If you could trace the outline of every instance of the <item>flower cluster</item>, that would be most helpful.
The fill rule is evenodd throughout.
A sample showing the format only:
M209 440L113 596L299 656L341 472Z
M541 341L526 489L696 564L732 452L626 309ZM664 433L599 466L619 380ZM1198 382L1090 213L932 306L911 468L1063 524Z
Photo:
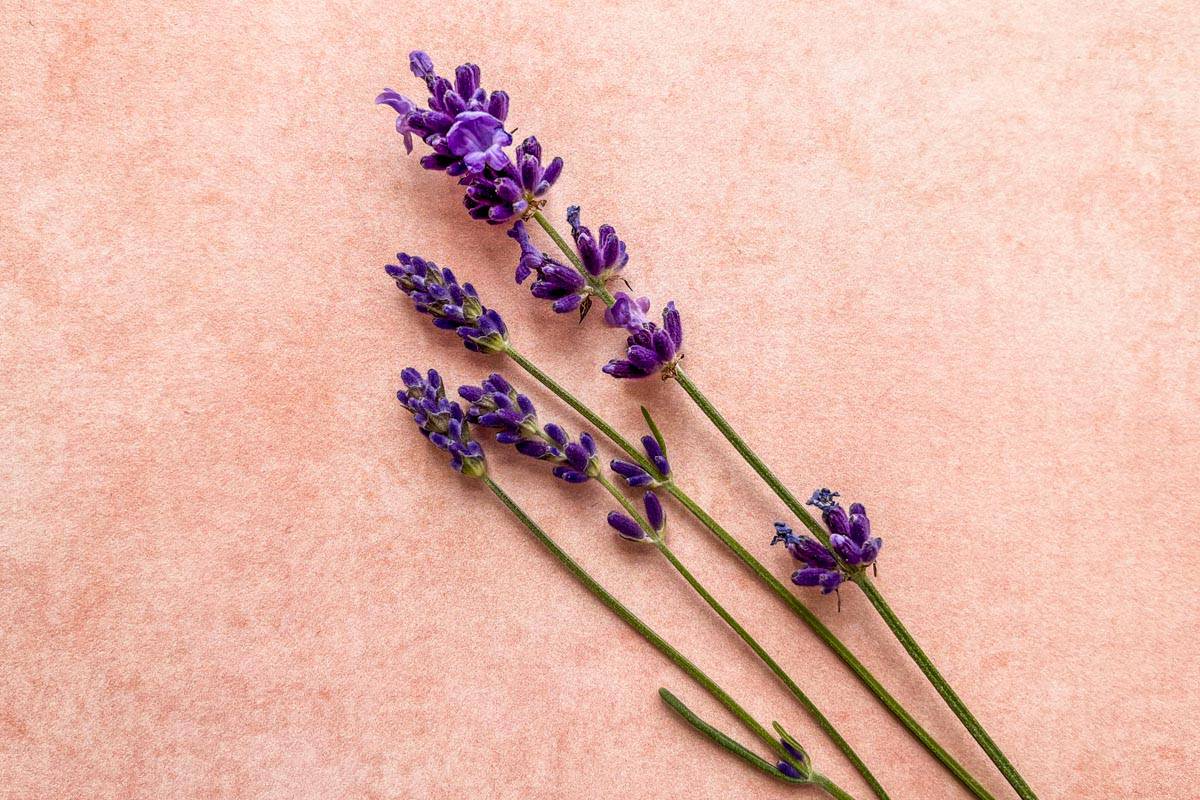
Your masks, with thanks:
M626 266L629 259L625 244L618 238L612 225L601 225L598 231L598 237L593 235L590 229L580 223L580 206L570 206L567 211L567 218L572 230L572 235L581 263L588 274L602 283L606 283Z
M396 129L404 138L406 150L411 153L413 135L420 137L433 151L420 159L426 169L444 171L468 187L464 201L471 217L498 224L540 206L544 201L540 200L558 178L564 164L559 157L543 168L541 161L541 148L535 138L529 136L516 150L514 159L504 149L512 143L512 136L504 127L509 108L509 96L503 91L487 92L480 84L481 73L477 65L465 64L456 68L453 82L435 73L431 58L421 50L410 53L410 70L425 82L429 92L428 108L423 108L407 97L389 88L378 95L375 103L390 106L397 114Z
M649 302L647 298L634 299L625 293L621 292L616 295L614 303L606 313L606 320L610 325L624 327L629 333L626 344L626 356L622 359L612 359L602 368L605 373L617 378L641 378L660 372L667 378L682 354L683 335L680 315L673 302L669 302L662 312L662 328L647 319L645 314L649 309Z
M386 273L395 280L397 287L411 298L417 311L432 316L435 327L454 331L462 338L467 349L487 354L503 351L507 345L507 329L498 313L482 305L474 288L470 283L460 285L452 271L415 256L400 253L396 255L399 263L385 266Z
M645 541L651 534L643 526L628 516L615 511L609 513L607 519L608 523L622 538L632 541ZM652 491L646 491L643 497L643 503L645 510L645 519L656 537L661 535L665 527L665 514L658 496Z
M450 453L452 466L459 472L474 477L483 476L486 472L485 455L479 443L472 440L461 405L447 399L442 381L438 373L431 369L424 378L417 370L410 367L403 370L401 376L405 388L397 392L397 398L404 407L409 410L421 433L437 447Z
M534 297L552 301L552 309L557 313L567 313L579 307L589 293L585 278L575 268L564 265L550 257L534 245L523 222L518 220L506 234L520 244L521 254L515 276L517 283L522 283L533 273L538 277L531 285L531 292Z
M500 443L514 445L516 450L526 456L555 464L553 475L569 483L583 483L599 474L595 442L588 433L582 433L577 441L571 441L562 427L551 422L541 427L533 403L527 396L518 393L505 378L493 372L480 386L468 385L459 387L459 395L470 404L466 412L467 420L479 426L499 430L495 438Z
M824 522L830 534L830 548L806 536L796 536L787 524L780 522L775 523L776 533L770 544L783 542L793 557L806 565L792 574L792 581L798 586L818 586L827 594L837 589L849 576L849 571L860 570L874 563L883 544L881 538L870 536L870 522L863 504L852 504L848 514L835 499L840 495L827 489L820 489L814 493L807 503L821 510Z
M661 482L653 476L644 468L638 464L618 459L613 459L610 464L610 468L624 479L629 487L656 486ZM662 449L654 437L647 435L641 439L648 460L654 467L662 479L666 480L670 474L670 466Z

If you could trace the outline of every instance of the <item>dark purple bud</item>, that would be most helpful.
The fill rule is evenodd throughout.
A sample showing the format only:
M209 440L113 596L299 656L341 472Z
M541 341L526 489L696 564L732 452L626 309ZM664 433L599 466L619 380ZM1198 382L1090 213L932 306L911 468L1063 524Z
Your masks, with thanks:
M656 532L661 532L665 524L665 515L660 501L656 494L652 491L647 491L643 497L647 520Z
M787 739L781 739L780 742L783 747L792 757L798 761L803 762L807 759L806 754L792 745Z
M646 533L635 521L624 515L614 511L609 513L607 519L609 525L615 529L622 538L633 541L643 541L646 537Z
M551 452L551 448L544 443L534 440L521 440L516 443L515 448L520 454L539 460Z
M822 594L829 594L836 590L845 579L841 572L831 570L826 572L820 577L819 584L821 588Z
M663 315L664 328L670 337L677 351L681 350L683 345L683 335L680 315L675 306L674 302L670 301L664 310Z
M832 507L823 511L823 518L827 528L831 534L839 534L845 536L849 536L849 520L844 510L838 504Z
M584 483L589 480L589 476L585 473L574 470L566 466L558 466L553 470L553 474L557 477L569 483L576 484Z
M834 551L850 566L856 566L862 562L862 554L860 548L850 537L839 534L833 534L830 538L831 545Z
M652 476L640 466L635 464L619 460L613 460L610 464L611 469L626 480L628 486L633 487L639 487L648 485L653 482Z
M580 444L576 442L570 442L564 449L564 453L569 465L576 470L581 472L586 471L590 457L585 448Z
M861 560L863 564L871 564L876 560L883 544L881 538L876 537L865 542L861 547Z
M857 544L865 544L870 537L870 521L862 504L855 503L850 506L849 522L850 536Z
M670 467L663 451L654 437L648 435L642 437L642 441L643 448L648 458L660 474L665 477L670 474Z
M777 769L784 775L793 779L803 779L803 775L790 763L780 760L777 765Z
M461 398L471 403L476 403L483 397L484 393L482 387L471 385L459 386L458 393Z
M633 345L627 349L627 357L630 363L642 370L648 373L656 368L659 362L655 351L640 345Z
M555 423L547 423L544 428L544 432L560 446L565 446L568 441L568 437L564 429Z
M652 340L655 353L659 362L664 363L670 362L675 357L675 347L670 337L665 330L658 330L653 333Z
M597 450L594 438L588 433L585 432L580 434L580 442L587 452L589 457L595 456Z

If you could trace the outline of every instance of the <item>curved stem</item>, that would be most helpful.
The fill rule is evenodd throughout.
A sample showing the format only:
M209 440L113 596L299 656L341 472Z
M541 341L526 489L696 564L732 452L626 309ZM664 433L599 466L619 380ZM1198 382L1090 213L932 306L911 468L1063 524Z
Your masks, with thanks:
M979 800L996 800L983 785L941 746L858 659L848 647L769 570L718 523L678 485L671 481L661 487L679 502L702 524L754 572L756 576L806 624L828 648L844 662L861 682L922 746ZM506 352L515 363L579 414L636 462L657 478L661 477L640 450L608 423L510 345Z
M1014 767L894 614L868 576L860 571L853 579L860 587L913 660L956 716L1023 800L1037 800L1036 796ZM822 543L829 546L829 534L746 443L692 381L682 369L677 368L673 376L693 401L779 498Z
M563 566L609 609L728 709L749 730L774 751L786 756L786 752L775 738L711 678L613 596L529 517L520 506L507 495L500 486L487 475L481 479L496 496Z
M754 652L785 686L822 730L850 762L868 784L875 795L882 800L888 800L887 793L863 761L830 721L772 657L764 649L708 591L680 561L671 549L661 539L656 543L658 548L680 574L705 601Z
M784 685L821 729L857 770L880 800L888 800L887 793L864 762L814 702L807 696L787 673L732 615L723 606L679 559L667 544L663 536L657 535L641 513L613 483L603 475L599 475L596 480L613 496L648 535L655 546L692 588L751 649Z

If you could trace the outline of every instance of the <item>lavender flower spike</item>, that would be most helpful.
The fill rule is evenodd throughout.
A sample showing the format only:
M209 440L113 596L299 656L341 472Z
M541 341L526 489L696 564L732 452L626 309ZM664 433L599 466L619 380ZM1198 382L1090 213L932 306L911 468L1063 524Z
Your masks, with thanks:
M480 176L469 184L464 201L470 216L495 225L516 217L524 217L543 206L545 201L540 199L548 192L562 171L563 161L557 156L543 169L541 162L541 147L535 137L527 137L516 149L516 163L507 165L498 171Z
M647 457L664 481L658 481L645 469L640 465L626 461L615 459L610 463L610 469L625 479L628 486L632 487L657 486L669 479L671 468L658 442L650 435L642 437L642 444Z
M626 342L627 347L625 359L611 359L601 370L615 378L642 378L660 372L665 380L670 377L677 362L682 356L683 337L680 316L673 302L669 302L663 312L663 325L660 329L654 322L645 322L632 331Z
M598 238L585 226L580 223L580 206L570 206L567 211L567 218L572 230L572 235L581 261L588 274L605 282L622 270L629 260L625 245L617 236L612 226L606 224L599 227Z
M467 349L486 354L502 353L507 347L507 329L498 313L482 305L474 288L470 283L460 285L451 270L439 268L435 263L400 252L397 256L399 263L385 266L386 273L395 280L397 287L411 298L417 311L431 316L436 327L454 331L462 338Z
M576 484L583 483L600 474L594 440L589 433L582 433L577 441L572 441L559 425L552 423L541 426L533 402L526 396L517 392L504 377L494 372L478 386L466 385L459 387L459 395L470 404L466 412L467 419L473 424L498 430L495 439L500 443L514 445L516 450L525 456L554 464L553 474L563 481Z
M498 224L543 206L542 198L561 174L563 162L557 157L543 168L541 147L534 137L526 138L511 158L506 149L514 140L504 124L509 112L509 96L502 91L487 92L480 83L481 74L478 65L465 64L458 67L452 80L438 75L429 56L420 50L410 53L410 70L425 83L430 95L425 108L393 89L386 89L376 97L376 103L390 107L397 114L396 129L403 137L407 153L412 153L414 136L421 138L432 151L420 159L426 169L444 171L467 187L464 202L471 217Z
M553 301L551 307L557 313L567 313L579 307L589 293L584 279L575 268L564 265L550 257L534 245L523 222L519 220L506 234L520 245L521 253L515 276L518 283L522 283L531 274L536 273L538 279L531 284L531 292L534 297Z
M830 545L845 564L852 568L861 568L874 564L883 545L881 538L871 536L870 522L864 506L858 503L852 504L848 514L834 498L840 496L826 488L815 491L807 504L820 508L825 525L830 533Z
M443 382L436 371L430 369L424 378L418 371L410 367L403 370L401 376L405 387L397 392L397 397L403 406L410 411L421 433L437 447L450 453L452 457L451 464L457 471L472 477L481 477L486 474L485 455L479 443L472 440L461 405L448 400L445 395Z

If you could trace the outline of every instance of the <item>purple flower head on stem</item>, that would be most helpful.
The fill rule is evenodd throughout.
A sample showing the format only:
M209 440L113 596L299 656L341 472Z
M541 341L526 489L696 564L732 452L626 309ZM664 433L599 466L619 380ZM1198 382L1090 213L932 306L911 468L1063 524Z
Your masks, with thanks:
M515 217L522 217L541 207L545 202L539 199L548 192L561 173L563 161L557 156L544 168L541 163L541 147L535 137L527 137L516 149L515 163L508 164L498 170L490 170L470 181L464 199L470 217L498 225Z
M606 373L617 378L643 378L661 371L665 380L670 375L682 353L683 336L680 316L673 302L669 302L663 312L663 327L659 327L652 322L646 322L631 332L626 343L626 358L610 360L602 369Z
M502 375L494 373L479 385L466 385L459 387L459 395L469 403L466 413L467 419L477 426L496 429L496 442L513 445L518 452L528 457L554 464L553 475L568 483L583 483L599 474L595 441L589 433L582 433L577 441L572 441L562 427L552 422L541 426L533 402L526 396L517 392Z
M409 410L421 433L437 447L451 454L451 465L459 472L474 477L480 477L487 473L484 454L480 444L472 440L463 410L459 404L446 398L443 382L436 371L430 369L425 377L411 367L403 370L401 376L405 387L397 392L397 398L404 407Z
M579 307L588 293L584 278L577 271L554 260L534 245L523 222L518 221L506 235L518 242L521 249L521 255L516 271L516 280L520 284L533 273L538 277L531 285L531 292L534 297L552 301L552 309L557 313L567 313Z
M804 563L805 567L793 573L792 582L800 586L819 586L825 594L832 592L843 582L844 577L838 566L837 561L826 547L808 536L797 536L785 522L775 522L775 532L771 545L783 542L793 558Z
M510 162L503 148L512 143L512 137L503 127L503 122L486 111L468 111L458 114L446 135L447 146L452 154L461 158L468 172L475 174L482 172L486 165L494 170L503 170Z
M824 523L830 534L830 545L839 558L850 568L862 568L874 564L883 545L881 538L871 536L870 522L864 506L858 503L852 504L848 514L835 499L840 495L827 489L819 489L807 503L820 509Z
M623 477L629 487L657 486L661 483L642 466L638 464L618 459L613 459L610 464L612 471ZM642 438L642 443L647 459L654 467L664 481L668 479L671 471L668 461L657 441L654 437L647 435Z
M572 230L577 252L584 267L590 275L605 282L622 270L628 262L628 256L625 244L618 238L614 229L609 225L602 225L598 231L598 237L593 235L590 229L580 223L580 206L570 206L567 211L567 218Z
M509 96L503 91L487 92L482 86L480 68L472 64L460 65L455 71L453 80L438 75L428 54L413 50L409 60L411 72L424 82L429 93L426 108L389 87L379 94L375 103L390 106L397 114L396 129L403 137L406 149L411 154L414 136L421 138L432 151L420 159L426 169L443 171L468 187L464 200L471 217L498 224L542 205L541 198L557 179L562 169L562 159L556 158L543 168L540 147L533 137L526 138L511 158L505 149L512 143L512 135L504 126L509 110Z
M645 511L644 521L649 527L649 531L644 526L627 515L617 512L610 512L607 517L608 524L615 529L621 537L631 541L645 541L650 539L652 533L656 538L661 535L665 527L665 513L658 497L653 491L646 491L643 496L643 503Z
M439 268L435 263L400 252L397 256L398 263L385 266L386 273L394 279L398 288L411 298L417 311L432 316L435 327L455 331L462 339L467 349L486 354L494 354L507 348L507 329L498 313L482 305L474 288L470 283L460 285L451 270Z

